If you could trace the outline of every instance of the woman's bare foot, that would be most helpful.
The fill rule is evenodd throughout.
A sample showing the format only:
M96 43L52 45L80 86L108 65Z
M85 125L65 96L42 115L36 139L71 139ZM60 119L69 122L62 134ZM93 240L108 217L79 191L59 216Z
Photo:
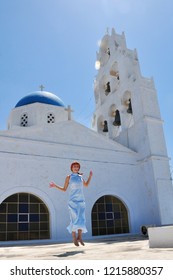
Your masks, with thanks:
M77 239L73 239L73 242L75 246L79 246Z
M82 239L82 230L80 229L79 228L78 233L77 241L81 243L81 245L85 246L83 245L85 245Z
M83 240L78 238L77 241L78 242L82 243L80 244L84 246L85 246L85 245L83 241Z
M72 232L72 234L73 242L75 246L79 246L78 241L76 237L76 232Z

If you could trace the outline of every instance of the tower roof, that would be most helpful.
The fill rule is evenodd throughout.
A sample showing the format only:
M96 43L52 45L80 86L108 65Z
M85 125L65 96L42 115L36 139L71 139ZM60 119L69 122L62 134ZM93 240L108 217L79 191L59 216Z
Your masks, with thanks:
M19 100L17 104L16 103L15 108L26 105L35 103L39 102L38 103L50 104L51 105L65 107L64 103L63 102L59 97L52 93L45 91L36 91L26 96Z

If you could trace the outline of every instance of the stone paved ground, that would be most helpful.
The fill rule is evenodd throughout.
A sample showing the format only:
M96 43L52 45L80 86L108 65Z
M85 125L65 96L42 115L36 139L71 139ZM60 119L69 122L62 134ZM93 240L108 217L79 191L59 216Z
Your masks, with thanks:
M76 259L85 260L132 260L136 259L141 260L141 259L150 260L173 260L173 248L149 248L149 242L147 238L137 237L127 237L125 238L110 238L100 239L93 241L89 241L85 242L85 246L81 246L77 247L72 244L74 243L52 243L42 244L32 245L34 244L26 245L18 245L12 246L8 245L4 245L0 247L0 260L38 260L78 260Z
M99 239L94 241L89 241L85 242L85 246L81 246L77 247L72 244L74 243L51 243L23 245L8 246L4 244L0 246L0 260L66 260L131 260L173 260L173 248L149 248L149 240L145 237L138 236L134 237L112 238Z

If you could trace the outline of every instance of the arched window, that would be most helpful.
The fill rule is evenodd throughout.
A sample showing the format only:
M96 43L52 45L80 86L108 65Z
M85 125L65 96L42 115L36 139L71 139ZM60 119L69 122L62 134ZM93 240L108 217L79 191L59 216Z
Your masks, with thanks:
M0 241L19 240L50 239L49 218L49 213L47 207L42 200L34 195L27 193L17 193L10 196L3 201L0 205Z
M92 235L95 236L101 235L118 234L129 233L129 226L127 209L121 200L113 196L109 195L105 195L98 199L95 203L92 209Z

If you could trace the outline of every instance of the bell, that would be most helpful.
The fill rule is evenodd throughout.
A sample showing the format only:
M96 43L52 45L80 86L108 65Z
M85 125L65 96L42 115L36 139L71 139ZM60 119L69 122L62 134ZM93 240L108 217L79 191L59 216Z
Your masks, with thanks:
M128 110L127 108L127 113L132 114L133 111L132 110L131 99L129 99Z
M113 123L114 126L120 126L121 124L121 122L119 110L116 110L115 113L115 119Z
M108 132L108 128L107 121L105 119L104 124L103 132Z
M107 51L106 51L109 56L110 56L110 49L108 47Z
M106 93L110 93L111 89L110 86L110 82L108 82L106 83L106 87L105 91Z

